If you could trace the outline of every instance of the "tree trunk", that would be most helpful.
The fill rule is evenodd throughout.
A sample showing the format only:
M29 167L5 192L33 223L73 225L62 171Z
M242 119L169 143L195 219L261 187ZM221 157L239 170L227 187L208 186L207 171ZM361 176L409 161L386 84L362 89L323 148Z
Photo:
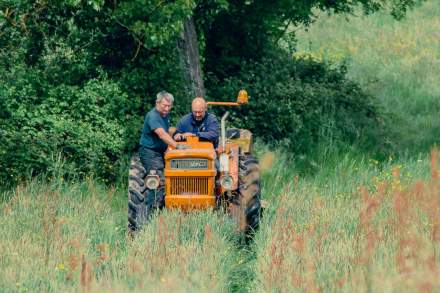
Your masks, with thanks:
M193 17L190 17L184 24L184 30L180 39L178 42L178 46L180 51L180 60L183 73L185 77L186 91L189 98L193 98L198 96L205 97L205 89L204 87L202 70L200 64L198 45L198 40L194 22Z

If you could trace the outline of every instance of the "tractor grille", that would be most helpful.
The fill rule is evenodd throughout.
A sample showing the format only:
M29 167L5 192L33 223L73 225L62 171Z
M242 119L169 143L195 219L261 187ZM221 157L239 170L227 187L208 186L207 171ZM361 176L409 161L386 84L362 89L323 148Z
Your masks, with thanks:
M171 185L171 195L208 195L209 177L195 177L197 178L189 177L172 177L170 187Z
M193 170L208 169L208 160L206 159L172 159L170 163L171 163L171 169L186 169Z

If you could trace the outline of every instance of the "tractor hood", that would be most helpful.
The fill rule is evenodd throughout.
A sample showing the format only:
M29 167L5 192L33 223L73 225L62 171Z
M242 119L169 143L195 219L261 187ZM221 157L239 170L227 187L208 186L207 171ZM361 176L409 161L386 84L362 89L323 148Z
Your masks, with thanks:
M215 151L212 147L211 149L189 149L179 150L175 149L171 150L168 150L165 155L165 160L167 161L172 159L183 158L202 158L210 160L214 160L216 153L215 155Z

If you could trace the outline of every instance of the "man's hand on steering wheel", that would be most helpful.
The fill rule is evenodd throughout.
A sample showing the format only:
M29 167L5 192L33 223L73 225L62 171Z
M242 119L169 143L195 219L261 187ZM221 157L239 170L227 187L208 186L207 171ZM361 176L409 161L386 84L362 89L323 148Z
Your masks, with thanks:
M185 133L179 133L174 136L174 139L177 141L183 141L187 139L187 137L194 136L195 136L195 134L187 132Z
M181 141L183 137L181 133L176 134L174 136L174 140L177 141Z

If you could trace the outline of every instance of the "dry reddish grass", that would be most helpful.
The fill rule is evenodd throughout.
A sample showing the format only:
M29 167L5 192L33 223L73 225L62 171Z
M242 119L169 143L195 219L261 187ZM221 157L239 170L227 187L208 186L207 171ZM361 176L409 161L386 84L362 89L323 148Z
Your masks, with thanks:
M181 213L167 212L162 213L133 238L125 236L126 214L126 203L118 209L110 207L111 200L121 196L125 197L125 192L115 195L116 189L105 189L91 180L74 185L56 181L51 185L31 181L27 186L18 186L11 199L0 207L1 233L0 248L0 288L8 292L19 291L58 292L62 291L101 292L142 292L146 290L179 292L186 291L226 291L229 269L234 261L233 242L227 237L233 234L233 225L226 216L207 212L187 215Z
M270 190L278 190L281 196L270 201L260 231L256 237L254 259L251 251L246 257L234 243L234 226L228 217L210 213L190 214L164 212L133 239L127 238L123 231L126 220L126 207L121 211L110 208L109 201L119 197L116 191L103 189L91 181L76 185L45 186L37 184L17 188L12 198L0 208L1 231L0 250L0 286L7 291L81 291L85 292L164 291L226 291L232 288L269 292L312 291L436 291L440 289L439 273L440 211L440 179L438 167L438 152L434 150L431 156L431 173L427 178L415 180L406 178L404 165L369 174L370 181L359 184L349 180L357 175L353 174L337 184L352 184L353 193L345 194L339 190L336 197L331 193L332 183L322 180L322 186L314 182L305 184L306 179L293 174L289 177L290 183L286 185L283 178L274 178L274 184L283 184L277 189L269 185ZM337 167L348 175L354 170L342 167ZM349 163L355 169L359 165Z
M410 183L402 183L400 166L391 169L391 177L376 181L374 186L357 188L355 203L351 200L343 203L344 209L340 209L334 198L319 196L312 200L302 195L306 190L291 193L285 192L280 196L280 205L275 211L275 218L259 251L256 268L258 272L254 286L257 290L287 292L300 290L313 292L343 290L369 291L396 290L435 291L440 290L440 266L438 253L440 241L440 175L438 167L438 150L433 150L431 154L431 178L414 180ZM353 231L337 230L334 226L342 224L350 228L350 219L357 222ZM308 217L309 221L299 221L298 214Z

